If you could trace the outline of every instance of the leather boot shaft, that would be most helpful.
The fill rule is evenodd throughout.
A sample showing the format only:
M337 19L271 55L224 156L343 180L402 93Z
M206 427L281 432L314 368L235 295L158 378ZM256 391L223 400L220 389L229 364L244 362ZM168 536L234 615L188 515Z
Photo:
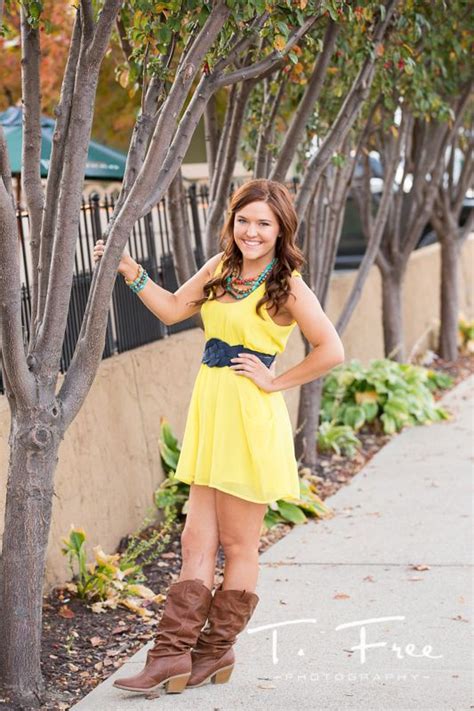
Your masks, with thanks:
M206 620L212 600L212 593L203 583L200 579L179 581L170 586L162 617L159 624L154 647L147 653L151 656L178 655L188 651L195 643Z
M212 600L212 593L200 579L180 581L172 584L169 589L162 616L158 625L156 641L154 647L148 651L145 668L137 674L114 681L114 686L126 691L148 693L165 684L167 693L180 693L185 687L191 673L192 664L191 657L191 647L196 644L200 631L205 623Z
M233 646L239 633L245 629L259 601L258 596L254 593L243 590L222 590L222 584L215 592L209 612L207 625L203 629L191 654L192 658L192 673L187 685L191 687L198 686L210 680L214 683L224 683L228 681L232 672L235 660Z
M254 593L243 590L223 590L221 585L215 592L209 612L208 621L199 638L198 642L193 651L199 652L205 650L207 654L211 647L214 655L222 654L235 643L238 634L245 628L253 613L259 600L258 596Z

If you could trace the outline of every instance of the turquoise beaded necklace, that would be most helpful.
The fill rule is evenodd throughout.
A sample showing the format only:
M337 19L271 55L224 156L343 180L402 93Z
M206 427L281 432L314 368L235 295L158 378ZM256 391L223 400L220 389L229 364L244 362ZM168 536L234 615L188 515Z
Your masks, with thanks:
M237 299L241 299L247 296L260 286L260 285L265 279L275 263L278 261L276 257L272 259L272 260L256 278L243 280L239 278L235 272L225 278L225 290ZM235 288L234 283L247 284L249 288L241 290Z

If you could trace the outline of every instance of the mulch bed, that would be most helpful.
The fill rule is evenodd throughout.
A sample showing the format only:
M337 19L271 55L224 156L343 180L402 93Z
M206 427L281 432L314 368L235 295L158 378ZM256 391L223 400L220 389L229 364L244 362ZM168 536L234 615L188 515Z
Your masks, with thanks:
M91 612L82 602L72 597L65 588L55 588L44 600L42 664L43 673L50 699L42 708L49 711L67 710L124 663L128 657L153 638L161 606L155 605L157 614L150 621L121 607L99 614ZM379 431L362 430L359 434L362 441L362 448L353 459L335 455L320 455L318 463L319 493L322 499L332 495L342 486L349 483L352 478L390 438ZM146 566L144 570L147 578L146 585L156 593L165 593L170 584L178 578L181 565L180 538L183 522L178 522L172 528L169 543L152 564ZM430 366L454 376L456 384L474 372L474 357L462 355L455 363L438 360ZM261 537L261 553L288 533L293 526L289 524L278 524ZM215 580L216 584L222 579L224 559L220 550ZM437 395L442 396L446 390Z

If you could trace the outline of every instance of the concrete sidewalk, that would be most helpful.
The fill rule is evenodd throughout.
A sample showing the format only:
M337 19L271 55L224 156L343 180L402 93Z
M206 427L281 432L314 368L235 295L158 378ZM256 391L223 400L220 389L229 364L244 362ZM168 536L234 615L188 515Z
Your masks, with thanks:
M237 663L229 684L205 686L176 695L162 694L154 700L113 689L112 679L138 671L145 657L144 649L73 708L78 711L141 711L152 707L177 710L233 711L242 708L266 711L280 709L406 711L462 711L473 707L471 630L473 529L472 506L472 377L447 395L442 402L455 415L451 421L406 430L387 444L353 480L327 501L335 513L334 518L299 526L263 554L257 591L261 600L246 630L235 645Z

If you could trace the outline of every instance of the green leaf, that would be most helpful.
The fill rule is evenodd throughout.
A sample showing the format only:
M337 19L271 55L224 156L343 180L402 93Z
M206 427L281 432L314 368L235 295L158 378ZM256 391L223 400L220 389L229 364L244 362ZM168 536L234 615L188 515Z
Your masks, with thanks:
M163 417L161 428L161 436L169 448L173 449L178 447L178 441L172 433L170 425L168 421Z
M397 430L396 422L390 415L383 413L380 418L383 424L383 429L386 434L394 434Z
M271 528L277 524L283 521L282 517L276 512L271 510L272 509L267 509L266 513L264 517L264 524L267 528Z
M176 470L179 457L179 453L174 450L172 450L162 441L159 446L160 446L160 452L164 463L168 469Z
M347 408L344 414L344 424L349 426L356 430L360 429L364 424L366 419L365 410L362 406L355 405L347 407Z
M294 504L288 502L284 500L278 500L278 504L279 512L283 518L295 524L304 523L307 519L306 517L299 507Z
M379 408L377 402L365 402L361 405L364 411L366 421L370 423L374 420L377 415Z

